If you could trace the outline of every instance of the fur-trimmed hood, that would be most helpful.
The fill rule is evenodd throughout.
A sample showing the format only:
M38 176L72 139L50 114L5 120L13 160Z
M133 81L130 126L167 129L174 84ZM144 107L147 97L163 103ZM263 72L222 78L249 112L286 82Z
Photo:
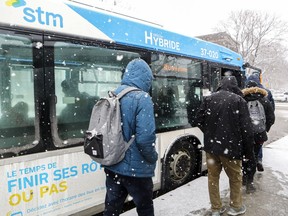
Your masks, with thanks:
M257 87L249 87L251 88L246 88L242 90L242 92L244 96L244 97L248 95L258 94L263 95L263 97L267 96L268 94L268 93L265 89Z

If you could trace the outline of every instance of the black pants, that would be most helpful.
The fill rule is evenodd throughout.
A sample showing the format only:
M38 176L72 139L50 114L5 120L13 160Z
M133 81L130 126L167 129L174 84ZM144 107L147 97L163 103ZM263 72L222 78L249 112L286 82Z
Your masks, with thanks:
M142 178L132 177L120 175L105 169L106 177L106 187L107 193L106 191L105 205L104 216L116 216L120 215L125 200L128 194L133 197L133 202L135 203L138 216L154 216L153 197L153 184L152 177Z
M254 159L251 159L247 161L242 161L243 177L243 181L246 183L252 183L254 178L254 176L256 172L256 168L258 159L258 155L261 147L262 146L262 142L261 144L255 144L254 147Z

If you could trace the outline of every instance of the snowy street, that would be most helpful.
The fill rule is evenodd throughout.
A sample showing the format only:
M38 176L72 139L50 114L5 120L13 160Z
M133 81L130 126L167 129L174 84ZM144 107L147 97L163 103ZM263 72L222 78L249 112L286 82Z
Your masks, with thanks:
M263 162L265 171L261 173L259 172L256 173L254 182L257 190L254 194L246 194L244 186L243 189L243 201L247 208L245 215L252 216L266 216L271 215L284 216L288 215L288 165L288 135L276 141L271 143L264 148L264 157ZM193 216L197 215L202 216L206 216L210 215L209 208L210 210L207 182L207 177L203 176L190 182L185 185L159 197L154 200L155 210L155 216ZM220 183L222 201L228 208L229 204L229 183L226 175L223 170L222 173ZM133 209L120 215L123 216L133 216L137 215L136 210ZM225 212L223 216L227 215Z

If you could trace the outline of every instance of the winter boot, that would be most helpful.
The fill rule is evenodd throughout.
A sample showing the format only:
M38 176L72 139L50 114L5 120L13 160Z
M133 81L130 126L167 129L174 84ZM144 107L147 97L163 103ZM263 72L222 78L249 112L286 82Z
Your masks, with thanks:
M247 194L254 193L256 191L256 187L254 186L253 182L251 183L247 183L246 186L246 192Z
M257 169L259 172L263 172L264 170L264 166L263 168L262 162L259 161L257 164Z

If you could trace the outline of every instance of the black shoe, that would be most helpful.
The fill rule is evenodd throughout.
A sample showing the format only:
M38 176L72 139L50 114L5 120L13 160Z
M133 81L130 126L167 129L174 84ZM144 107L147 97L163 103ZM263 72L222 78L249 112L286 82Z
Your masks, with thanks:
M261 162L258 162L257 165L257 169L259 172L263 172L264 170L264 168Z
M243 177L242 180L242 186L246 186L247 182L247 178Z
M257 190L256 189L253 183L247 183L246 188L246 193L248 194L253 193Z

